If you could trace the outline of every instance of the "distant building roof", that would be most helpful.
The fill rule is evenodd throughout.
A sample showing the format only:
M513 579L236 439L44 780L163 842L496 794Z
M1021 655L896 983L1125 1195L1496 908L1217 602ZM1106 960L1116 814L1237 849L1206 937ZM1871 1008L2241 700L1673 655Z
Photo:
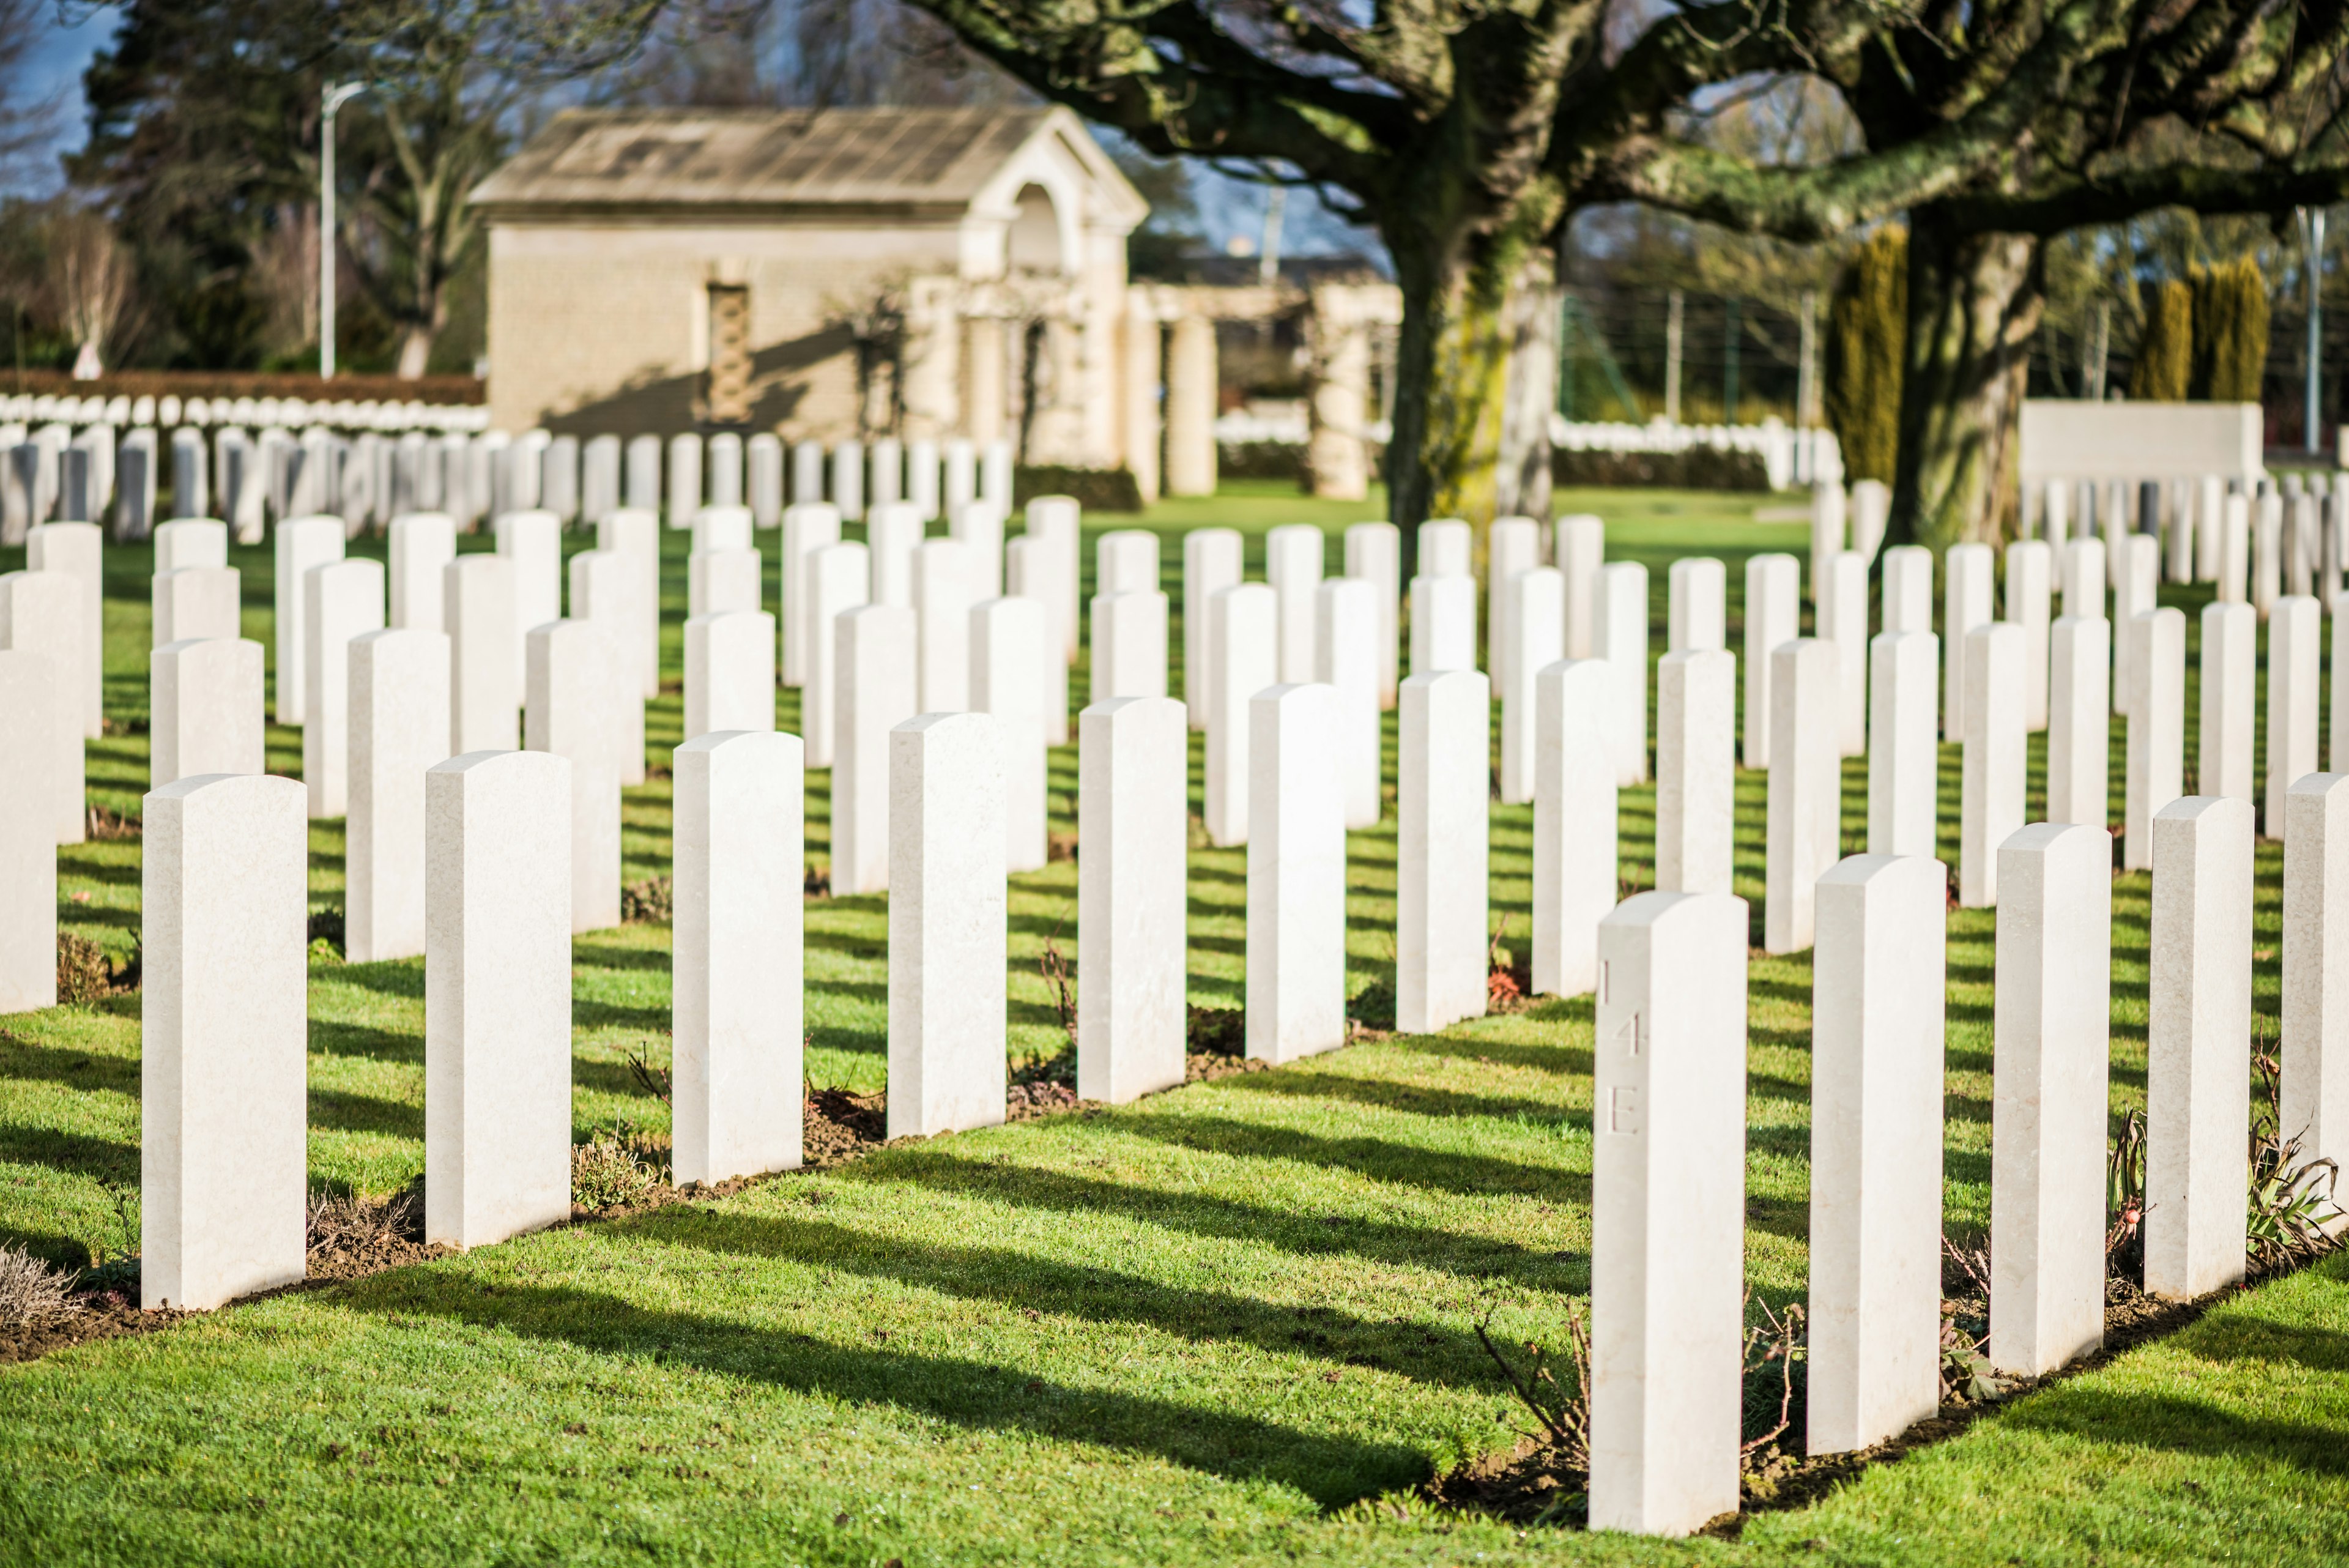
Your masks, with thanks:
M557 115L512 158L474 190L472 202L491 207L688 205L704 206L952 205L970 202L1015 152L1058 118L1075 123L1065 109L999 108L568 110ZM1099 165L1109 162L1079 127L1077 134Z

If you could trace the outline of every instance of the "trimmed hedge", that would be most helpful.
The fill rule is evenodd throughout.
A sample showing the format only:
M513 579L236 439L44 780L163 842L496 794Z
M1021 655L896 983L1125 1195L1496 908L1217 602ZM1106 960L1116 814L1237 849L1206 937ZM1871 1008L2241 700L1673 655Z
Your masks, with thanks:
M1553 483L1560 486L1581 487L1642 486L1722 491L1768 491L1768 472L1760 454L1698 446L1680 452L1654 452L1556 450L1552 456Z
M1074 498L1086 512L1138 513L1143 509L1136 480L1128 469L1100 470L1057 466L1020 466L1014 469L1012 499L1017 506L1040 495L1066 495Z

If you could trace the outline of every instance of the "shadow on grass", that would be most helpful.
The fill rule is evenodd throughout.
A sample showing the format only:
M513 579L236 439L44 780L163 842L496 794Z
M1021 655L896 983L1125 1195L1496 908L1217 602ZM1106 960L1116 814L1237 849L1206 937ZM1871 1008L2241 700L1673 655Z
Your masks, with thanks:
M1497 1158L1487 1155L1462 1155L1370 1137L1330 1138L1293 1129L1210 1116L1149 1116L1120 1118L1117 1131L1157 1142L1243 1158L1290 1160L1317 1168L1347 1168L1377 1181L1464 1195L1510 1194L1532 1197L1549 1202L1588 1204L1590 1189L1588 1172Z
M1417 1115L1448 1117L1484 1116L1508 1118L1522 1116L1548 1120L1564 1119L1572 1108L1560 1102L1475 1094L1312 1070L1294 1064L1287 1072L1249 1074L1219 1080L1215 1087L1222 1091L1306 1100L1340 1100Z

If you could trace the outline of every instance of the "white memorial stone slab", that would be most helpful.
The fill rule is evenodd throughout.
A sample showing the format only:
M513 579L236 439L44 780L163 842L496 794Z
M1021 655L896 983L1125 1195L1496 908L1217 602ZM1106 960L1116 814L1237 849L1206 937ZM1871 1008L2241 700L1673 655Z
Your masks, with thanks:
M762 559L761 552L751 548L693 551L688 556L688 617L761 609Z
M257 774L264 773L265 717L264 651L260 643L248 639L191 639L165 645L150 653L150 788L159 788L185 777L209 774Z
M1523 805L1535 799L1537 770L1535 683L1539 671L1564 658L1565 577L1556 567L1537 567L1519 571L1504 585L1503 595L1509 606L1506 640L1496 662L1506 671L1499 693L1502 711L1498 791L1504 805Z
M2051 627L2050 724L2046 757L2048 821L2106 827L2108 818L2108 765L2110 707L2107 696L2109 626L2102 618L2075 618L2066 615Z
M1084 968L1078 995L1077 1047L1078 1093L1081 1098L1117 1104L1184 1083L1186 1022L1187 726L1183 706L1166 698L1121 698L1089 706L1080 713L1079 858L1079 950Z
M47 659L55 678L48 692L52 716L45 732L51 754L47 774L51 788L47 812L57 846L83 843L87 832L83 683L78 670L87 649L81 628L84 606L80 584L67 573L47 571L19 571L0 575L0 649Z
M402 513L389 520L387 572L389 603L388 628L444 631L446 618L442 591L444 571L455 556L455 520L444 513Z
M2291 823L2283 855L2279 1122L2286 1136L2301 1137L2302 1160L2349 1157L2349 774L2312 774L2296 781L2284 796Z
M1102 535L1096 543L1095 593L1100 594L1158 591L1161 587L1159 539L1155 533L1141 529L1122 529Z
M1166 595L1154 591L1107 594L1092 599L1090 701L1096 703L1123 697L1147 697L1166 695Z
M78 680L84 700L80 732L86 739L98 739L103 735L103 570L104 535L98 525L91 522L66 521L32 526L26 536L27 570L58 572L71 577L80 587L82 646Z
M1454 669L1476 668L1476 590L1474 577L1456 574L1435 576L1416 576L1411 583L1411 674L1437 673Z
M1247 828L1246 1030L1247 1056L1278 1064L1340 1046L1346 1042L1345 851L1336 693L1320 684L1278 684L1261 690L1248 700L1250 785ZM1248 591L1244 587L1225 591L1224 598Z
M2184 794L2185 616L2173 607L2144 611L2132 619L2128 630L2137 697L2127 723L2126 755L2124 870L2151 869L2154 863L2154 821L2161 810Z
M304 577L311 566L344 559L346 541L343 521L339 517L315 515L283 520L274 530L274 582L277 722L291 725L304 723L307 715Z
M2247 604L2212 602L2201 612L2199 733L2196 793L2203 796L2254 800L2253 742L2256 701L2257 616ZM2336 716L2333 732L2337 761L2344 728ZM2341 673L2335 670L2336 714L2342 688Z
M1945 675L1943 732L1945 742L1961 742L1967 733L1963 659L1964 639L1974 628L1992 622L1992 585L1994 558L1989 545L1957 544L1945 552L1944 638L1951 654ZM2020 685L2020 668L2015 684Z
M986 713L922 714L889 732L887 756L889 928L887 1135L927 1135L998 1125L1005 1119L1007 1085L1005 1045L1007 920L1003 771L996 722ZM880 621L903 613L878 607L853 615Z
M1654 884L1658 890L1704 893L1731 891L1733 867L1736 662L1733 655L1717 649L1672 651L1659 660L1656 811Z
M1605 537L1603 520L1593 514L1571 514L1558 518L1555 525L1554 562L1567 578L1566 659L1581 659L1599 656L1595 642L1597 583L1603 561ZM1750 566L1748 604L1752 601Z
M1933 632L1933 590L1936 568L1932 553L1920 545L1899 545L1882 552L1882 633Z
M1372 582L1380 618L1378 635L1378 667L1381 710L1392 708L1398 700L1402 592L1400 529L1386 522L1367 522L1350 524L1344 534L1344 575Z
M625 592L629 602L624 613L635 655L642 696L648 701L659 695L661 623L660 585L661 526L657 514L645 509L621 507L605 515L596 522L596 548L617 556L628 566Z
M2052 611L2052 553L2044 543L2025 540L2010 543L2005 553L2006 589L2004 603L2005 618L2023 631L2023 695L2026 732L2043 732L2048 726L2049 637Z
M32 1011L56 1005L57 907L53 803L58 749L55 732L63 721L57 694L60 683L55 660L38 652L0 649L0 732L10 742L0 746L0 1014Z
M497 555L479 553L459 556L443 566L441 587L445 630L450 644L450 747L447 755L461 755L471 752L517 749L524 674L516 658L512 562Z
M1272 528L1266 535L1266 577L1278 597L1279 614L1278 643L1280 680L1290 684L1310 682L1315 666L1317 592L1323 572L1325 536L1318 525L1290 524ZM1474 581L1470 587L1473 638Z
M346 866L346 957L354 963L420 956L426 951L426 773L449 756L451 660L446 633L410 628L369 631L351 639L347 647L350 731Z
M526 512L503 514L493 520L496 553L512 563L518 663L527 663L523 643L533 628L561 618L564 581L560 521L550 513Z
M1278 683L1278 597L1269 585L1243 583L1217 592L1208 599L1207 681L1209 696L1203 790L1205 824L1211 843L1221 848L1247 844L1253 774L1250 760L1250 702L1255 694Z
M350 757L349 642L357 636L385 628L385 571L382 562L351 557L309 567L303 579L305 683L307 701L303 736L303 774L308 791L310 815L316 818L339 818L347 814Z
M807 673L814 638L810 633L809 558L815 551L839 543L841 519L837 509L823 502L800 501L783 511L781 522L781 659L783 685L800 687L808 684ZM819 765L811 757L809 766Z
M1939 639L1928 630L1881 633L1869 646L1872 663L1870 745L1868 769L1868 855L1932 857L1936 854L1938 765L1936 711L1939 694Z
M974 597L968 547L957 540L940 538L925 541L913 554L913 603L917 623L916 711L929 713L961 711L969 710L969 615Z
M1207 603L1211 596L1243 580L1244 539L1237 529L1217 527L1193 529L1184 535L1184 569L1182 612L1184 641L1184 688L1189 728L1205 731L1208 703L1206 671Z
M638 602L638 587L629 560L616 551L597 550L578 552L569 559L571 618L594 622L612 642L616 673L612 701L617 725L614 758L623 787L639 786L646 782L645 704L640 691L626 679L634 661L633 612Z
M717 732L769 732L775 730L774 621L764 610L733 610L689 617L684 628L684 734L688 741Z
M1596 592L1595 647L1614 670L1618 682L1612 750L1619 788L1648 780L1648 701L1649 594L1647 568L1639 563L1615 562L1601 567Z
M621 703L626 694L627 656L606 628L590 620L563 619L534 626L528 635L525 682L524 745L529 751L550 753L568 762L570 871L565 880L573 932L607 929L620 924L620 753L624 731Z
M970 711L988 713L997 720L1005 771L1006 869L1015 874L1042 869L1049 859L1048 779L1049 757L1043 718L1049 654L1048 612L1040 601L1020 597L1000 597L974 606L970 617Z
M1362 578L1324 578L1318 588L1316 676L1337 692L1341 750L1340 764L1347 827L1357 830L1375 826L1382 816L1382 728L1378 687L1377 636L1380 632L1375 585Z
M1749 557L1745 568L1744 624L1744 705L1743 760L1749 771L1769 768L1773 753L1771 721L1775 709L1773 653L1777 647L1800 638L1798 562L1791 554L1771 553Z
M2289 822L2283 797L2293 782L2320 769L2318 738L2322 612L2315 599L2296 596L2278 599L2269 612L2267 632L2264 797L2263 825L2267 837L2282 837Z
M1066 744L1071 738L1069 691L1070 662L1061 655L1060 603L1061 566L1055 563L1061 553L1059 545L1047 536L1022 536L1009 541L1005 550L1007 596L1028 598L1044 607L1048 626L1047 647L1052 655L1044 661L1042 700L1047 745Z
M1838 678L1837 726L1839 754L1847 757L1866 755L1868 748L1868 559L1856 551L1843 551L1830 557L1825 565L1824 591L1814 617L1824 639L1837 645Z
M2011 623L1986 622L1969 632L1962 656L1967 720L1961 769L1959 898L1961 908L1987 908L1998 904L1999 846L2024 825L2027 757L2020 689L2023 677L2023 632Z
M885 891L891 865L892 730L917 714L916 623L911 607L871 604L843 612L834 620L836 704L831 817L831 890L841 897ZM995 772L1000 776L999 743L995 743ZM1002 835L996 834L999 856Z
M1468 670L1413 676L1402 684L1399 721L1396 970L1396 1029L1405 1034L1431 1033L1486 1010L1490 686L1483 672Z
M1773 955L1811 948L1815 931L1815 883L1839 858L1840 767L1837 746L1837 651L1834 644L1812 638L1780 644L1772 653L1772 754L1768 782L1765 858L1764 949Z
M1725 591L1726 570L1723 562L1713 557L1684 557L1672 562L1669 573L1668 651L1726 649Z

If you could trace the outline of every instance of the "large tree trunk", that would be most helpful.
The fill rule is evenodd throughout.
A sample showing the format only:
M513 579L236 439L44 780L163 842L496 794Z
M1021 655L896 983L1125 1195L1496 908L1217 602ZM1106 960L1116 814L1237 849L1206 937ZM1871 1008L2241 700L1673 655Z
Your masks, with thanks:
M1900 440L1889 542L1920 544L1939 552L1960 542L1997 543L2013 534L2019 513L2019 430L2031 339L2038 325L2044 296L2042 243L2036 235L1960 231L1943 213L1928 205L1912 213L1909 246L1908 335L1899 423Z
M1556 254L1546 250L1537 255L1517 296L1513 316L1506 409L1502 428L1495 501L1496 514L1547 519L1553 474L1550 422L1556 410L1558 386L1560 296L1555 284Z

